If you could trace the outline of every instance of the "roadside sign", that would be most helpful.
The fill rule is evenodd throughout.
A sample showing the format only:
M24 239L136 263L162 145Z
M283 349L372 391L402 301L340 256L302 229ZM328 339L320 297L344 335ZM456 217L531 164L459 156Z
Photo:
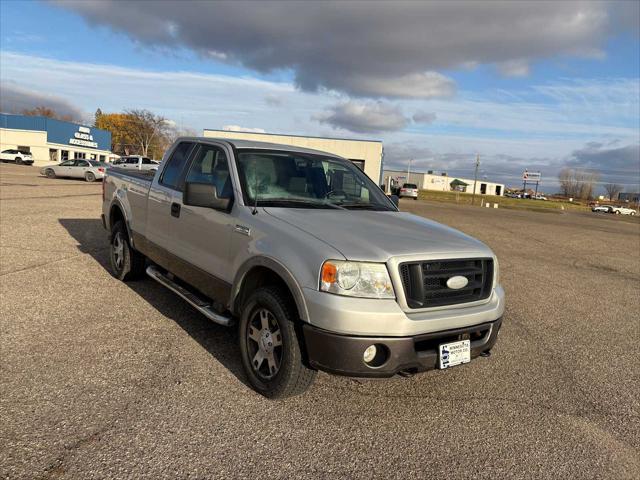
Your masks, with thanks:
M541 178L541 173L539 172L528 172L526 169L523 174L523 180L527 181L528 182L540 182Z

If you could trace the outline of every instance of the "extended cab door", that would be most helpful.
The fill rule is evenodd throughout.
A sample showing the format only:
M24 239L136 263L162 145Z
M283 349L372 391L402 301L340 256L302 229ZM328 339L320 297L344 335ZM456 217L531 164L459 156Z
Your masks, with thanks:
M154 247L159 247L164 250L158 253L164 255L172 250L174 242L170 242L170 238L175 232L169 230L169 220L172 214L172 206L174 194L178 191L181 195L181 183L188 160L195 146L194 142L185 141L178 144L169 153L161 171L156 174L150 188L147 203L147 215L144 235L148 241L152 243Z
M170 251L192 266L194 275L200 278L206 278L208 288L199 288L217 301L227 301L233 279L233 273L230 267L229 249L231 236L235 223L232 213L232 204L228 211L217 210L213 208L185 205L183 201L184 183L189 182L212 184L216 186L218 198L233 198L233 186L230 171L229 157L225 148L220 145L204 143L197 146L193 154L180 189L174 191L172 216L169 221L170 239ZM198 286L195 280L193 285Z

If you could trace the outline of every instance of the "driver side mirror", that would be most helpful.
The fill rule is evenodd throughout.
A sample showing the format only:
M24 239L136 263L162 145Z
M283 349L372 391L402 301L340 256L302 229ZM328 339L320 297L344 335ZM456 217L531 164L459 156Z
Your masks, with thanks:
M185 189L183 195L183 203L186 205L197 206L226 211L229 209L232 199L230 198L219 198L218 195L216 186L208 183L187 182L185 185Z

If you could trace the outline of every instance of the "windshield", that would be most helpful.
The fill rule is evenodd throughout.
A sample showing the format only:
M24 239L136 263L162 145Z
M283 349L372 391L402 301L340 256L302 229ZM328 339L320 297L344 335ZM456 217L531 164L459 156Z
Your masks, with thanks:
M290 208L324 208L381 210L396 211L395 207L377 185L355 166L346 160L318 155L279 151L249 150L238 150L237 162L244 199L246 205L254 205L257 196L257 205Z

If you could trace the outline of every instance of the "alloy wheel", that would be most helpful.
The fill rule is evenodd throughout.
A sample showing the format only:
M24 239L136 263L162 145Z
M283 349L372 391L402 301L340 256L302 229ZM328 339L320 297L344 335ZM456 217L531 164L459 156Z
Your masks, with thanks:
M117 232L114 237L112 246L115 266L120 271L122 270L124 263L124 242L122 238L122 234L119 232Z
M246 335L247 348L252 368L255 373L262 379L269 380L276 376L280 369L282 358L282 337L278 321L272 312L264 308L259 308L253 315L247 328Z

